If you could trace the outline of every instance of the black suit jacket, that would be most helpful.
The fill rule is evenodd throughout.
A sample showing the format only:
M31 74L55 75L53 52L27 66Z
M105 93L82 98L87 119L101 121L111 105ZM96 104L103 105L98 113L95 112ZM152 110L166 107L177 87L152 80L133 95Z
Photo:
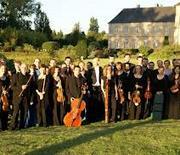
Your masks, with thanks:
M97 82L96 77L95 68L93 68L92 71L91 80L92 78L92 85L93 85ZM103 70L100 66L99 68L99 75L100 73L99 78L99 82L101 82L101 79L103 75Z

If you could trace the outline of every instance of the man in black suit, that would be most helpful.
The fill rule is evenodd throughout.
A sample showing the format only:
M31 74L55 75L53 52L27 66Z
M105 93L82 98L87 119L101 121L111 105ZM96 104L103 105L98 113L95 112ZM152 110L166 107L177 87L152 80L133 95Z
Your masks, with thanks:
M20 129L25 127L26 120L27 116L29 102L30 100L29 95L30 97L29 84L27 83L29 80L30 76L27 71L28 71L27 68L26 64L21 64L20 69L20 73L17 73L13 80L12 81L13 99L13 104L14 108L11 125L11 129L15 129L17 126L18 115L20 111L20 122L19 127Z
M81 89L84 84L84 79L83 79L81 75L80 77L80 68L79 66L75 66L74 71L72 76L68 76L66 82L66 87L65 85L66 89L65 90L68 97L68 100L71 102L73 99L78 98L81 96L81 91L82 93Z
M103 119L104 117L104 106L102 98L101 85L101 81L103 73L103 69L99 66L99 57L98 59L97 57L93 59L93 65L91 78L92 80L92 92L93 90L92 95L93 100L92 109L92 121L98 121Z

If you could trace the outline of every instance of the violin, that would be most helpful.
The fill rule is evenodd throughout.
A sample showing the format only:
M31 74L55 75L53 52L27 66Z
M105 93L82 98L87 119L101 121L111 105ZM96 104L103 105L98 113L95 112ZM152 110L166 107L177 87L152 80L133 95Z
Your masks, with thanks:
M175 79L175 85L173 85L170 89L173 94L174 94L180 91L180 87L179 80L177 79Z
M152 98L152 95L150 87L150 79L148 77L147 82L147 88L144 95L145 99L148 100Z
M120 104L123 104L125 100L124 91L122 88L122 83L120 83L118 89L118 95L120 100Z
M8 99L6 94L2 93L1 98L2 103L2 107L3 111L7 112L8 110L9 104ZM2 87L2 90L5 91L5 89L6 88ZM9 86L8 90L10 88ZM7 91L7 90L6 89L6 91Z
M80 98L76 98L71 101L71 111L66 114L63 120L63 121L65 125L65 126L70 127L77 127L81 126L82 120L81 116L81 112L86 108L86 104L84 100L83 99L84 94L86 93L86 88L87 88L84 84L81 89L82 89L82 92Z
M134 106L138 106L141 102L140 92L137 88L136 86L136 90L132 93L132 102L136 105Z
M65 97L64 97L62 88L57 88L56 92L57 90L57 99L58 103L64 103L65 99Z

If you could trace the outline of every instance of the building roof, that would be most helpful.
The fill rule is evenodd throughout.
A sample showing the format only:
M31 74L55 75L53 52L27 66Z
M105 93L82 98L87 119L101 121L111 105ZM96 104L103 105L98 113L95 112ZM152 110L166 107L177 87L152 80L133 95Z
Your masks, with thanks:
M175 22L175 7L158 7L142 8L138 7L140 8L134 8L124 9L114 18L109 22L109 24L116 23L131 23L148 22Z

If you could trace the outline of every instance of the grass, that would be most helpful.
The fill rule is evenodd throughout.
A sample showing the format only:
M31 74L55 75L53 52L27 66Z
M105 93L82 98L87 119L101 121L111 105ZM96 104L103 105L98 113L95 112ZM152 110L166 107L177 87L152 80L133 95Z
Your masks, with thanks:
M13 132L7 131L0 133L1 140L0 147L0 154L6 154L4 155L13 154L15 155L20 154L37 155L45 154L49 155L60 154L64 155L68 154L79 155L81 154L104 155L114 154L121 155L131 154L136 155L148 155L153 154L158 155L162 154L179 155L180 153L180 121L176 120L164 120L160 122L153 122L150 120L143 120L141 121L126 121L120 122L113 124L106 124L103 122L94 123L92 124L83 126L79 128L67 128L63 126L56 127L42 128L31 128Z

